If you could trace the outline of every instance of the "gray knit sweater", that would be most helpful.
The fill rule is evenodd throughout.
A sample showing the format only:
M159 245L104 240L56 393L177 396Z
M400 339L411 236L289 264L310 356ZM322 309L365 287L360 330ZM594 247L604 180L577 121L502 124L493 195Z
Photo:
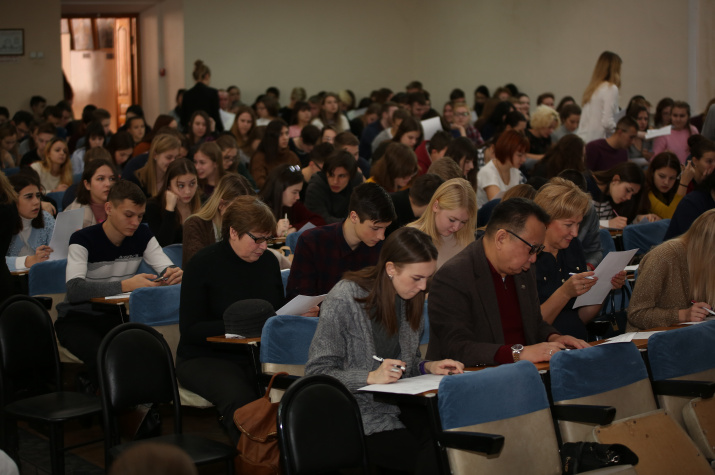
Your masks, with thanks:
M372 394L356 390L366 385L368 373L378 368L380 363L372 358L375 352L372 328L363 304L355 301L355 297L361 298L366 296L367 292L352 281L341 280L330 292L322 304L319 323L309 351L309 360L306 367L305 375L324 374L337 378L354 394L359 405L366 436L378 432L405 428L398 418L400 412L397 406L374 401ZM420 375L418 366L420 361L419 342L424 322L417 331L413 331L405 321L400 327L399 338L402 359L406 364L405 378ZM404 312L399 318L405 319Z

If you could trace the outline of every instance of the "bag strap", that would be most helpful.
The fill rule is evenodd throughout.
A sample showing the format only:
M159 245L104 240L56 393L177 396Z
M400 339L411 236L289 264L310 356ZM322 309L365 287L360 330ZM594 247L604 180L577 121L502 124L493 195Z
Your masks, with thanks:
M262 397L268 399L273 384L276 377L281 376L287 376L290 374L286 372L278 372L273 375L268 385L264 396Z

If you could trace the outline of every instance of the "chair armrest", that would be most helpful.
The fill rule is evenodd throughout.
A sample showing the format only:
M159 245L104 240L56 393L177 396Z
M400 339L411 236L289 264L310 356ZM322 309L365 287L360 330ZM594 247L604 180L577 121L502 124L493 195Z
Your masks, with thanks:
M673 380L663 380L659 381L652 381L653 392L658 395L676 396L710 398L715 394L715 382L705 381Z
M616 415L616 408L612 406L584 405L571 404L557 405L551 407L553 416L558 420L605 425L610 424L614 419Z
M493 455L500 452L504 444L504 436L500 435L470 432L460 431L442 432L438 437L438 441L442 446L457 449L481 453L487 455Z

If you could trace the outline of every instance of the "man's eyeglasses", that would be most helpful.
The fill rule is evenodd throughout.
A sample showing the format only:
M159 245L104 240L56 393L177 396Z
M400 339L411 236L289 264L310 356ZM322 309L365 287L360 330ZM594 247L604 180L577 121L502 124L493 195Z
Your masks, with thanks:
M245 232L250 238L254 240L255 243L259 245L265 242L270 245L274 243L275 239L275 238L271 236L267 237L258 237L253 235L249 232Z
M287 170L291 172L297 172L301 171L301 167L297 165L292 165L288 167Z
M510 230L505 230L509 233L521 241L525 244L530 248L529 253L530 255L534 255L538 254L543 251L543 250L545 246L541 245L531 244Z

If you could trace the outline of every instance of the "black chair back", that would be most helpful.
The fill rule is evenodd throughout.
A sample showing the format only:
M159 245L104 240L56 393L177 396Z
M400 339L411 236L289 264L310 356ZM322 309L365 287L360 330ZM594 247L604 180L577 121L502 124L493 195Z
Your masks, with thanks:
M347 468L362 468L364 473L368 473L367 459L362 421L357 401L347 388L335 378L324 375L314 375L299 379L290 386L280 401L277 418L278 434L283 470L286 475L299 474L320 473Z
M116 414L140 404L174 403L174 433L181 434L180 402L173 361L170 350L162 335L151 327L138 323L126 323L115 328L107 334L103 340L98 353L98 365L105 431L105 438L109 448L119 443L119 439L116 428Z
M54 391L62 391L60 365L54 329L51 318L43 306L36 299L23 295L17 295L6 300L0 307L0 384L2 388L2 404L4 405L14 400Z

